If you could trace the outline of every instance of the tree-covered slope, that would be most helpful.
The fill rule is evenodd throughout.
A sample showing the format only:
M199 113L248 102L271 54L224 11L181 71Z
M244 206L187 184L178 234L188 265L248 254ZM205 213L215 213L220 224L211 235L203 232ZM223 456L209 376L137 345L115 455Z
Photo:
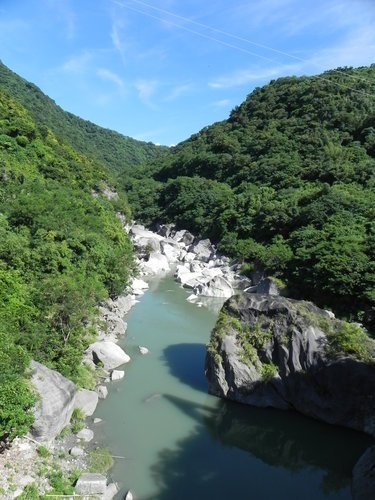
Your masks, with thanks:
M126 188L136 216L150 223L157 219L169 220L220 243L221 249L254 265L263 266L270 273L286 281L292 295L312 299L322 306L330 306L344 314L374 322L375 283L375 65L358 69L344 68L313 77L298 77L281 78L255 90L241 105L233 110L228 120L214 124L173 148L160 160L148 168L135 170L132 178L123 175L122 185Z
M81 385L90 385L90 373L81 366L81 357L92 336L88 327L95 319L98 301L122 291L133 266L132 247L115 213L119 209L128 213L127 203L121 198L111 202L100 194L107 180L106 169L78 153L69 146L61 142L45 127L39 126L25 109L0 90L0 438L6 430L13 435L25 432L31 421L30 406L35 402L24 375L31 357L56 369Z
M50 98L43 93L38 87L22 78L8 68L0 60L0 89L4 90L27 109L38 124L48 127L56 136L69 144L79 152L92 159L100 162L111 171L115 173L130 169L148 160L156 158L164 152L166 148L130 138L111 130L101 127L63 110Z

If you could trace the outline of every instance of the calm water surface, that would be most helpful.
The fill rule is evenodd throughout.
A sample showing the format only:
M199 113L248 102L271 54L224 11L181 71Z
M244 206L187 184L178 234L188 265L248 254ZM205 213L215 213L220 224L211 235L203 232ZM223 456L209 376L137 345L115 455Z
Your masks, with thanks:
M188 293L177 285L170 277L149 282L151 287L131 311L128 318L128 334L122 345L133 360L125 367L125 379L110 384L108 398L99 404L96 415L104 420L96 427L100 442L111 449L112 454L126 457L117 460L111 472L112 479L120 484L122 489L117 498L122 499L126 490L131 489L139 500L158 499L162 500L213 499L291 500L350 499L350 484L352 468L360 456L373 441L365 435L326 425L291 412L252 408L223 401L207 394L207 385L203 371L206 344L217 317L215 309L200 308L186 301ZM147 346L151 352L143 357L138 351L137 345Z

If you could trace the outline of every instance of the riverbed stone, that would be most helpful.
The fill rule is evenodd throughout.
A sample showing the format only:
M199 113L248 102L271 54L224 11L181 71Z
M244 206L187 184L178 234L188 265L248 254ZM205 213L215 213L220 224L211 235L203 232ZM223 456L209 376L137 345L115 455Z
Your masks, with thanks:
M106 398L108 394L108 390L106 386L102 385L98 385L100 386L97 386L96 390L98 394L99 399L104 399Z
M119 490L117 485L115 484L117 483L110 483L107 487L104 495L103 500L112 500L118 492Z
M141 354L144 355L148 354L149 353L149 349L147 347L143 346L139 346L138 348Z
M76 447L72 447L69 452L71 456L75 457L79 457L84 456L85 452L84 451L81 447L75 446Z
M121 365L129 362L130 358L118 345L111 341L103 341L99 342L96 342L90 345L86 352L87 354L91 355L93 360L95 364L101 363L105 370L111 370Z
M85 428L83 429L77 433L77 438L82 440L86 442L90 442L93 438L94 437L94 433L91 429Z
M81 495L103 495L106 493L107 485L107 480L105 476L101 474L95 473L85 473L80 476L75 486L75 493Z
M98 402L98 395L95 391L84 389L82 389L77 392L75 400L74 407L80 409L84 412L86 416L91 416L94 412L97 406Z
M122 370L113 370L111 373L111 380L114 381L120 380L124 378L125 374L126 373Z

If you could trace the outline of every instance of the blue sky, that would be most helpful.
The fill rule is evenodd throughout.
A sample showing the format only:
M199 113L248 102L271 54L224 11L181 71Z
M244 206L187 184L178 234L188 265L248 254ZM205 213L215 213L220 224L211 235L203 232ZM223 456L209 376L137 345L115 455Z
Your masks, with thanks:
M63 108L93 122L141 140L170 145L185 139L205 126L227 117L231 109L240 103L254 88L280 76L312 74L340 66L358 66L375 63L375 2L370 0L218 0L207 2L194 0L0 0L0 59L15 72L36 84Z

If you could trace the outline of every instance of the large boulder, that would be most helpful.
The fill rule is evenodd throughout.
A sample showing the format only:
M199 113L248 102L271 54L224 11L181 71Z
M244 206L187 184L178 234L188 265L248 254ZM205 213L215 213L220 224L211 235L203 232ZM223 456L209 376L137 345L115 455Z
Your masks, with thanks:
M103 341L99 342L96 342L90 345L86 352L86 355L91 356L95 364L97 364L100 362L105 370L111 370L121 365L130 361L130 357L116 344L110 341Z
M374 342L359 327L330 318L326 312L307 302L290 300L276 296L252 294L242 294L231 298L225 304L211 338L206 359L206 373L209 383L209 391L213 394L254 406L294 409L304 414L329 423L341 425L375 435L375 355ZM340 338L345 338L346 342L340 344Z
M219 275L210 280L208 277L209 280L207 284L201 284L194 288L194 293L198 295L202 295L208 297L216 297L229 298L234 294L234 290L230 283L222 276Z
M94 391L82 389L77 392L75 400L74 407L80 409L84 412L86 416L91 416L94 412L97 406L98 402L98 394Z
M189 248L189 252L193 252L196 256L198 260L200 260L204 262L209 262L210 258L214 255L215 252L213 247L209 239L204 239L206 240L201 240L196 243L197 244L192 245Z
M51 369L33 360L31 363L32 374L31 383L37 391L40 398L36 405L34 410L35 420L30 432L34 438L41 442L48 442L54 439L69 422L75 405L76 389L74 384L56 371Z
M142 267L145 272L149 274L157 274L161 272L167 271L171 270L166 256L156 252L152 252L146 262L142 263Z
M75 486L75 493L79 495L105 495L107 487L107 480L105 476L101 474L95 473L85 473L80 476Z

